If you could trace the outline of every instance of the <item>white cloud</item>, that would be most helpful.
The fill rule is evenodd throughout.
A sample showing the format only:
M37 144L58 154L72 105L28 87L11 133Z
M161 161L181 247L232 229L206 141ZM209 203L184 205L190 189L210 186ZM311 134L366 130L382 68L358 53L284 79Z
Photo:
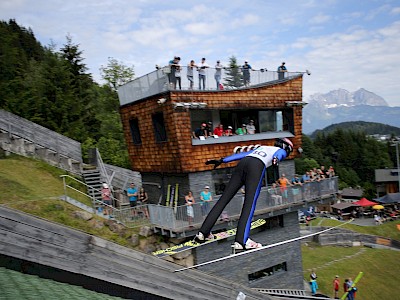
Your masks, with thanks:
M400 14L400 7L395 7L391 9L390 13L393 15L395 15Z
M310 19L309 22L311 24L322 24L327 22L331 20L331 16L320 13Z
M260 21L260 17L258 15L252 14L245 14L243 15L242 15L238 18L234 19L231 23L232 27L235 28L241 27L240 28L256 24Z

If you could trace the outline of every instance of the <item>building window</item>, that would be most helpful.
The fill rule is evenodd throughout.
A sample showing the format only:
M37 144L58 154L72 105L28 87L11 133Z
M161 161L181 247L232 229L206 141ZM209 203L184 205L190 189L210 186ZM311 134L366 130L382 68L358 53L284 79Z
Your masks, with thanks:
M278 215L280 216L276 216L265 219L267 223L262 226L263 227L266 229L280 228L284 227L284 221L283 215Z
M131 135L133 143L133 144L138 145L142 144L139 128L138 121L138 119L134 118L136 119L130 119L129 122Z
M248 274L248 279L250 284L251 283L262 278L275 275L278 273L284 272L287 271L287 264L286 262L282 262L282 263L260 270L250 274Z
M155 136L156 142L166 142L167 140L167 135L164 120L163 114L161 111L160 113L156 113L152 115L152 118Z
M203 110L199 111L197 110L191 111L191 123L192 131L199 127L201 123L206 123L211 120L213 124L213 130L219 123L223 124L225 129L229 126L233 126L233 132L243 124L247 124L253 119L256 130L256 133L275 132L288 131L294 134L293 108L285 108L283 109L256 110L252 109L228 110Z

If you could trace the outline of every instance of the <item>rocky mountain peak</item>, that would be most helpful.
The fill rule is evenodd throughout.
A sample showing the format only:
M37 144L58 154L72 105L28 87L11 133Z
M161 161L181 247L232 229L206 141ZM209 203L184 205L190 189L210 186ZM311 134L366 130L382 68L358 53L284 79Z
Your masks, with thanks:
M360 89L352 93L352 96L355 102L355 103L359 103L361 105L382 106L389 106L387 102L381 97L373 93L362 88L360 88Z
M400 128L400 107L390 107L386 101L381 97L360 87L357 91L351 92L344 89L337 89L324 94L318 93L312 95L304 101L310 103L303 110L303 132L310 133L318 129L321 129L332 124L337 123L355 121L362 121L382 123Z
M311 104L317 102L319 107L324 106L327 108L331 108L341 106L346 106L348 107L361 105L380 106L389 106L387 102L381 97L373 93L362 88L354 92L350 92L344 89L338 88L340 89L334 90L324 94L320 93L314 94L310 96L307 102Z

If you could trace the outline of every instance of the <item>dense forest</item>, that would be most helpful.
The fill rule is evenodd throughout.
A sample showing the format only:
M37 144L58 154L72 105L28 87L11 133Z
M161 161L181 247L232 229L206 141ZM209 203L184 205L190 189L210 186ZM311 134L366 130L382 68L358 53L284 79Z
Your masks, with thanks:
M115 59L109 58L107 65L100 70L106 83L102 86L95 82L87 71L83 56L78 44L74 44L71 38L67 35L65 44L58 51L55 45L43 46L37 41L32 30L24 28L18 25L14 19L8 22L0 21L0 108L4 109L59 133L81 142L83 146L82 154L86 157L87 149L91 147L98 147L105 162L125 167L130 167L119 114L119 103L116 91L116 85L121 81L131 79L134 75L133 70L118 63Z
M86 157L88 148L97 147L106 163L130 168L119 112L119 103L116 91L119 85L134 78L134 67L127 67L111 57L99 70L105 83L102 85L95 82L87 71L84 61L83 52L67 35L65 44L57 50L55 45L43 46L37 41L32 30L21 27L13 19L7 22L0 21L0 108L4 109L78 141L82 143L82 152ZM388 143L379 141L367 136L373 134L391 134L398 135L398 128L388 128L381 124L372 124L359 122L319 131L312 137L303 135L303 152L301 158L296 159L296 172L300 174L313 167L333 165L340 180L340 188L362 186L365 190L365 196L371 198L375 197L374 178L374 170L378 168L393 167L396 163L395 148ZM234 83L241 80L236 73L230 73L228 79ZM231 70L237 69L236 57L229 58Z

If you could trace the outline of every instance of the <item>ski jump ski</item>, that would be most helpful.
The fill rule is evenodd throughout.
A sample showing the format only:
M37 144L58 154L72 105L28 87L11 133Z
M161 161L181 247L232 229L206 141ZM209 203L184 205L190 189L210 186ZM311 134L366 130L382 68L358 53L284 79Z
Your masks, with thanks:
M237 231L237 227L226 231L212 234L216 237L212 240L209 240L203 243L199 243L193 240L185 242L185 243L173 246L169 248L156 251L152 253L156 257L160 258L172 255L191 249L210 244L211 243L222 240L235 235ZM265 224L267 222L263 219L259 219L252 222L251 225L251 229L257 228Z
M353 219L350 219L350 220L346 222L330 228L325 229L321 231L303 236L283 241L268 245L262 247L241 252L233 254L209 261L188 267L183 268L175 270L174 272L179 272L199 267L229 259L248 254L267 249L286 244L304 239L317 235L327 232L334 229L345 225L353 221Z

